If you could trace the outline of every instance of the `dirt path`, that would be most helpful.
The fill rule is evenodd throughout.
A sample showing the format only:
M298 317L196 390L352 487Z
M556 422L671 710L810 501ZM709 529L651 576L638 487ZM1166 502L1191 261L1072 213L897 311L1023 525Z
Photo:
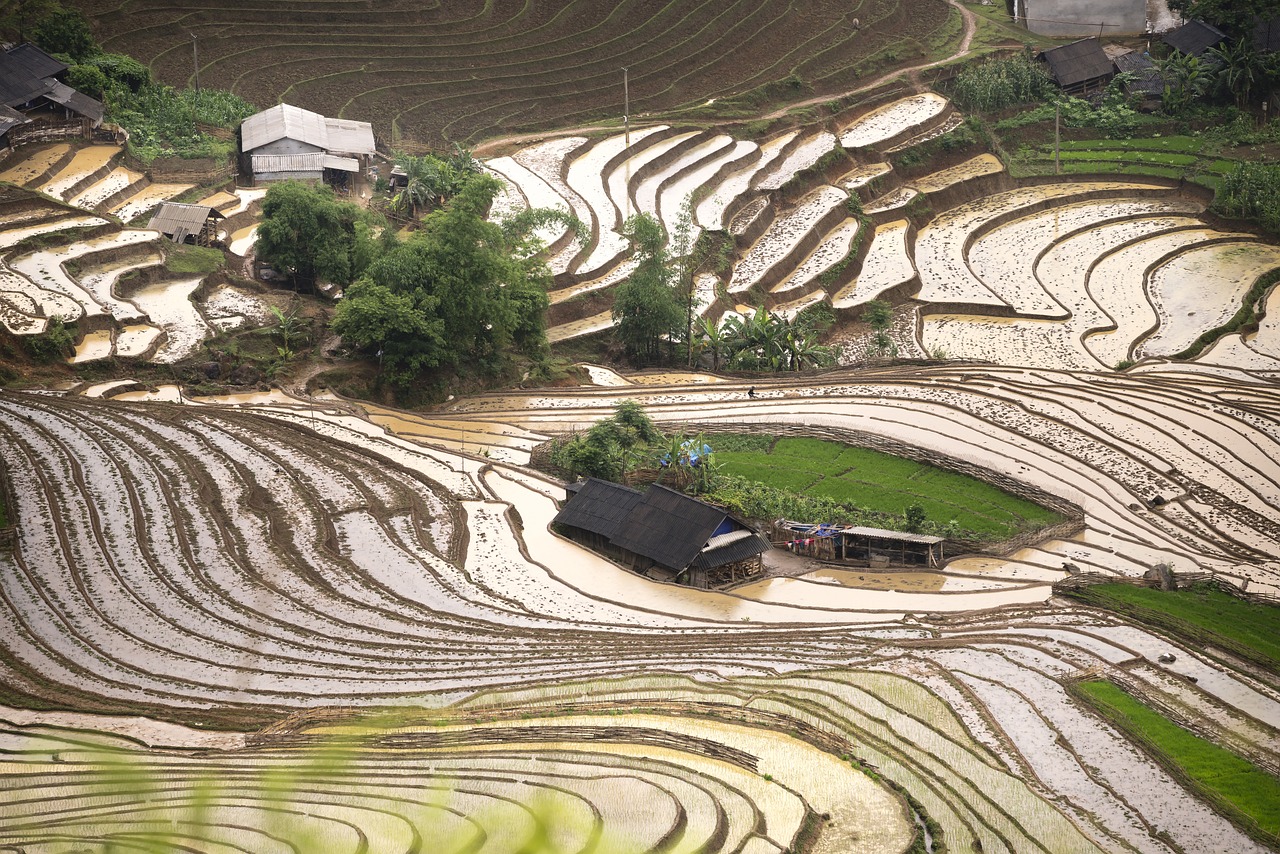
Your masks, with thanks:
M976 31L977 19L959 0L946 0L959 11L964 21L964 32L958 48L955 53L941 60L898 69L876 78L870 82L841 93L829 94L791 103L761 117L767 120L776 119L795 109L848 97L877 88L894 79L906 75L914 85L919 85L918 73L951 62L968 54ZM511 135L487 140L476 146L473 152L478 157L485 156L504 149L508 146L557 137L584 134L604 130L618 130L613 124L593 124L566 129Z

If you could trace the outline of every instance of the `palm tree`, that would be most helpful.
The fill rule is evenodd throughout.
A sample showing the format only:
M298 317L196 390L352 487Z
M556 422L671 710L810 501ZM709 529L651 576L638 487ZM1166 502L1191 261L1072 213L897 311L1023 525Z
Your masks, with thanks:
M418 210L438 203L441 199L440 185L441 179L438 168L439 160L429 155L418 157L400 153L396 161L398 166L406 173L406 184L392 200L392 207L399 212L408 210L412 218L417 218Z
M1235 95L1237 106L1243 110L1248 106L1250 93L1257 76L1261 71L1261 58L1250 43L1242 38L1233 44L1219 46L1209 49L1208 53L1220 62L1218 79L1225 89Z
M463 147L459 142L453 142L454 150L447 162L457 176L459 180L464 180L469 174L478 174L483 171L482 164L474 157L472 149Z
M725 325L724 331L729 340L727 345L731 364L736 367L752 370L780 370L784 361L784 347L785 325L779 317L759 306L746 322L738 317L731 318Z
M821 367L832 363L832 356L828 348L817 343L815 335L795 318L788 321L784 320L782 341L788 366L793 371L800 371L806 368Z
M1204 95L1212 79L1208 69L1196 56L1176 52L1166 59L1153 60L1164 82L1163 103L1166 113L1177 114L1184 110L1194 101Z
M699 352L710 351L712 358L712 372L719 372L721 356L727 342L727 336L723 327L716 321L706 317L698 318L696 326L696 345Z

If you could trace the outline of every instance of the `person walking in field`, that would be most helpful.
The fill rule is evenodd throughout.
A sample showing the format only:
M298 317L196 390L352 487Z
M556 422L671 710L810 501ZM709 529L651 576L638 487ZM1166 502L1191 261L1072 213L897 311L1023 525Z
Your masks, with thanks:
M747 397L751 399L755 399L756 395L754 387L750 387L747 393Z

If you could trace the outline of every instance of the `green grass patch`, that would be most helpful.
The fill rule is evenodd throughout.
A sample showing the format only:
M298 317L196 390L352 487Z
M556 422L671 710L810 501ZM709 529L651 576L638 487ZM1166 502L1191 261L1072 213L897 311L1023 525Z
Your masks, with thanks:
M1102 715L1145 747L1166 767L1172 766L1200 793L1226 815L1271 847L1280 846L1280 781L1247 760L1175 724L1109 681L1085 681L1076 686L1077 692Z
M711 438L721 473L815 502L811 504L797 503L796 508L826 516L812 521L842 521L889 527L915 503L923 508L931 530L948 529L976 539L1006 539L1021 531L1058 523L1062 517L1053 511L1010 494L976 478L880 452L813 438L780 438L775 441L766 436L736 435ZM782 497L770 496L770 502L783 501Z
M1165 152L1180 152L1188 154L1198 154L1204 151L1206 142L1203 137L1178 135L1116 140L1115 139L1063 140L1059 146L1063 152L1072 151L1088 152L1103 149L1118 151Z
M187 245L172 245L167 248L165 262L166 269L174 273L188 275L207 275L222 267L226 261L222 251L212 248Z
M1088 586L1065 594L1088 604L1118 612L1192 640L1201 646L1219 647L1275 671L1280 671L1280 606L1250 602L1207 585L1199 585L1186 590L1164 591L1128 584L1103 584Z
M1094 150L1063 150L1060 154L1061 161L1115 161L1134 164L1151 164L1173 166L1189 166L1197 163L1198 159L1195 155L1175 152L1129 151L1114 149L1096 149ZM1052 149L1042 150L1042 157L1052 158Z

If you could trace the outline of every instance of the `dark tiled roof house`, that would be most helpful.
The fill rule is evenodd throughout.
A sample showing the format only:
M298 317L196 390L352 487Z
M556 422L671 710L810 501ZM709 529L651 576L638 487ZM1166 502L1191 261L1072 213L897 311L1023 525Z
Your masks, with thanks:
M592 478L568 488L569 498L553 522L573 539L636 570L662 580L672 580L702 588L748 576L759 570L759 556L770 547L768 541L727 511L655 483L642 493L629 487Z

